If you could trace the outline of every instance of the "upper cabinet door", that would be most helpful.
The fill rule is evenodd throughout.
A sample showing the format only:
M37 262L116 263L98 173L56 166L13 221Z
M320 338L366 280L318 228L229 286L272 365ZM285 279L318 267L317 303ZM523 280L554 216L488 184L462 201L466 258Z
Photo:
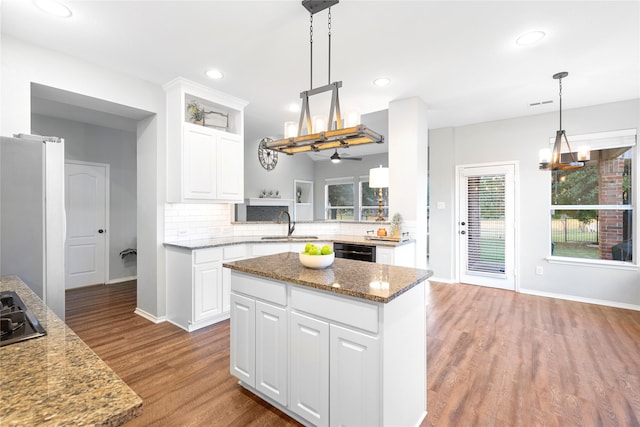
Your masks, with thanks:
M242 140L238 135L227 133L219 133L217 143L217 166L216 170L217 182L217 199L220 200L242 202L244 197L244 173L238 173L244 171L244 145Z
M214 134L209 130L201 126L185 124L184 131L183 158L183 195L185 199L197 199L214 200L217 196L216 162L217 158L216 139Z

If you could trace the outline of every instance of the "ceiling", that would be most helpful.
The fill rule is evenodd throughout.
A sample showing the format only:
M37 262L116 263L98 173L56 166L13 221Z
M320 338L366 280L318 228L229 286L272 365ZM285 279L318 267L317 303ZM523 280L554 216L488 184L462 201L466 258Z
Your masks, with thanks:
M331 79L344 81L340 96L343 111L356 108L363 114L385 110L391 100L417 96L427 104L429 128L447 127L557 111L558 81L551 78L554 73L568 70L569 76L563 80L563 109L640 98L640 1L368 1L344 0L332 8ZM300 114L287 111L288 104L300 103L299 92L309 89L309 14L298 1L156 1L152 0L64 1L74 12L67 20L46 15L27 0L1 0L1 33L43 47L57 51L161 85L178 75L247 100L245 134L247 141L258 141L265 136L281 138L285 121L297 121ZM314 16L314 88L328 83L327 11ZM532 30L544 30L546 37L535 45L520 47L514 42L519 35ZM386 144L350 148L352 156L387 150ZM224 79L211 81L204 73L212 67L223 71ZM371 84L379 75L391 78L391 84L382 89ZM135 118L136 114L123 107L122 112L107 111L112 114ZM312 110L328 114L328 104L313 105ZM49 103L74 102L50 95ZM531 103L550 100L554 103L530 107Z

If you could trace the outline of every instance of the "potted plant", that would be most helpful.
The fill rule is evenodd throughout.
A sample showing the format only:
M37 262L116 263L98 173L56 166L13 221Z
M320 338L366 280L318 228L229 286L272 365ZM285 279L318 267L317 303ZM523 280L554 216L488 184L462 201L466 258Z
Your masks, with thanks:
M194 100L190 101L187 106L187 111L189 115L191 120L193 123L203 125L204 116L205 112L203 107L202 107Z
M392 218L391 224L392 226L392 232L393 236L398 237L400 236L400 226L402 222L402 217L400 213L395 213Z

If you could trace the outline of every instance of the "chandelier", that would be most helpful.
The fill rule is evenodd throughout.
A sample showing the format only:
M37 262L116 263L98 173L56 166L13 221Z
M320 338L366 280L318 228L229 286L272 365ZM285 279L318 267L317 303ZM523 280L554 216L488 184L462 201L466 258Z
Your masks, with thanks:
M285 134L283 139L267 142L267 148L273 150L291 155L296 153L332 149L345 148L351 146L372 143L384 143L384 137L363 125L350 123L346 127L342 115L339 98L339 89L342 85L342 81L331 82L331 6L337 4L339 0L322 1L310 0L305 0L301 3L310 14L310 64L310 89L300 93L302 104L300 116L296 132L295 127L290 124L285 124ZM313 88L313 14L328 8L328 44L328 85ZM328 121L321 126L313 127L309 104L309 97L331 91L331 98Z
M557 130L554 144L552 150L546 149L540 150L539 161L539 170L569 170L584 167L586 161L590 160L590 152L588 147L580 147L577 153L572 152L565 132L562 128L562 78L568 77L568 72L560 72L553 75L553 79L559 80L559 130Z

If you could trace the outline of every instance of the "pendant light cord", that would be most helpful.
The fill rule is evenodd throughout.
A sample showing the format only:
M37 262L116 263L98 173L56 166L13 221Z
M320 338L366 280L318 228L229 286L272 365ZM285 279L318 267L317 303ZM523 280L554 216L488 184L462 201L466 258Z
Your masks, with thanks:
M331 13L331 9L329 6L328 13L328 84L331 84L331 17L332 19Z
M313 89L313 14L310 14L310 90Z

